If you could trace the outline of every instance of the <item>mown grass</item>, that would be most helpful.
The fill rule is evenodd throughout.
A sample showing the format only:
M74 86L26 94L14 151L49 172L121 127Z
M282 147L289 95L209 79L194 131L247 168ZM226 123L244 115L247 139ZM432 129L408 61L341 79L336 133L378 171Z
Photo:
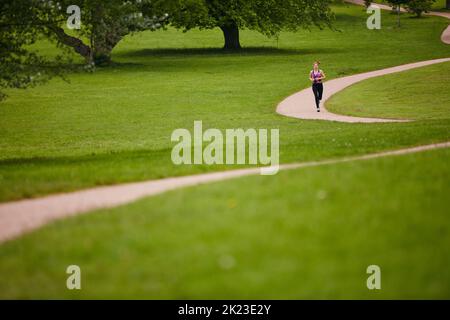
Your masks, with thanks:
M448 216L448 182L450 178L449 149L416 154L282 172L272 177L256 176L175 191L114 209L104 210L52 224L36 232L0 246L0 298L68 298L209 299L226 298L275 299L346 298L369 299L449 299L450 227ZM82 272L82 291L68 291L65 286L67 265L79 265ZM378 265L381 269L381 290L369 291L366 286L368 265Z
M282 172L272 177L257 176L176 191L117 208L100 211L58 222L0 246L0 298L275 298L442 299L449 299L450 226L448 220L449 149L417 154ZM220 49L221 37L219 30L184 33L173 31L140 34L126 39L114 53L115 66L90 74L72 74L70 84L55 80L45 86L25 91L10 91L10 98L0 105L0 201L106 184L235 168L231 166L172 166L170 159L170 132L179 127L192 128L193 120L204 120L204 127L231 128L281 128L281 162L314 160L449 140L449 114L445 91L448 86L444 81L434 82L426 68L359 84L337 95L336 100L357 89L356 100L362 97L358 87L367 85L380 90L380 95L367 94L364 100L370 107L357 113L373 112L375 116L415 118L415 122L394 124L349 124L291 119L274 114L275 105L284 97L309 85L307 75L312 61L319 59L330 78L416 61L449 56L449 47L440 43L439 37L447 21L437 18L403 19L403 28L395 29L396 19L388 13L383 13L383 30L371 32L365 29L365 13L360 7L338 6L336 25L342 32L320 31L282 34L278 45L252 32L243 32L244 52L224 54ZM66 267L73 264L80 265L82 272L82 291L66 290ZM369 291L366 286L366 267L375 264L382 268L382 291ZM430 93L420 81L438 86L438 108L429 111L421 101ZM406 93L391 95L398 82ZM393 108L378 105L379 98ZM52 55L51 46L40 49ZM335 104L345 112L347 105Z
M238 53L225 53L218 49L223 44L220 30L181 32L174 30L142 33L125 38L114 52L115 66L99 70L93 74L75 74L70 76L70 83L55 80L48 84L25 91L11 90L9 99L0 104L0 201L4 201L100 185L234 168L221 166L189 166L175 167L170 160L171 147L170 134L177 128L192 128L194 120L203 120L204 128L279 128L281 137L281 162L290 162L366 153L375 151L449 140L448 119L436 119L404 124L384 124L360 125L290 119L274 114L275 106L286 96L309 85L307 77L312 61L319 59L330 78L397 65L404 63L449 56L450 48L440 42L440 34L449 21L436 17L417 19L405 18L402 28L396 28L396 18L383 11L383 30L369 31L365 26L367 14L360 6L343 5L334 7L337 17L335 26L339 31L317 30L281 34L279 41L269 40L254 32L242 31L242 42L246 49ZM55 50L43 44L40 51L50 54Z
M446 9L446 0L435 0L432 5L432 10L439 11L450 11L450 10ZM389 4L387 1L372 1L378 3Z
M436 0L433 4L433 9L436 9L441 10L439 9L445 10L449 10L447 9L446 8L446 0Z
M371 79L358 83L335 95L325 104L329 110L336 113L351 115L400 119L428 120L433 119L445 119L450 117L450 63L447 62L413 70Z

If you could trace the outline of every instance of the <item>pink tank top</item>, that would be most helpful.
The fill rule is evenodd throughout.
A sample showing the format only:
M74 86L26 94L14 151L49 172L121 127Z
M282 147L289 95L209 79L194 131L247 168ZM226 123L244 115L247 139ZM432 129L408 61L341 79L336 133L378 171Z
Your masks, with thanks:
M319 79L322 75L322 74L321 70L320 70L316 72L313 69L311 72L311 76L314 80L315 83L320 83L321 81L322 80L317 80L318 77Z

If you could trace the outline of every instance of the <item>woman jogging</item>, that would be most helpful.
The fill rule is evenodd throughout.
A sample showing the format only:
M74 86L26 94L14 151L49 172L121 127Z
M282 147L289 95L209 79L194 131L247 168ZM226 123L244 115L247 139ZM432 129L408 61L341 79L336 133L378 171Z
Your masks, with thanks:
M316 61L313 66L313 69L310 73L310 79L312 82L312 88L315 98L316 105L317 109L317 112L320 112L320 101L322 100L323 90L323 85L322 80L326 78L326 77L323 71L319 69L319 66L320 62Z

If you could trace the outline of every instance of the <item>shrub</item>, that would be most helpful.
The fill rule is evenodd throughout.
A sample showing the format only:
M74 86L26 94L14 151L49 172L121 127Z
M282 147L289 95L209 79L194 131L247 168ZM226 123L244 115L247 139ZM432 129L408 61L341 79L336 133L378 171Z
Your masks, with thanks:
M421 17L423 12L428 12L432 7L435 0L411 0L407 3L406 7L408 11L414 13L417 17Z

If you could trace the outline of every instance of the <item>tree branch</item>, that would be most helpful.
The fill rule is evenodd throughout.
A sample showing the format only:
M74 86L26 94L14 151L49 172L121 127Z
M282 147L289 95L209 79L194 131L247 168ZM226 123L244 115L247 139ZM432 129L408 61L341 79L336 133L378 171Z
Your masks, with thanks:
M55 33L59 40L59 41L68 46L72 47L75 51L86 59L86 61L90 62L92 58L92 49L81 40L75 37L69 35L65 33L64 29L58 26L52 25L47 25L48 29Z

